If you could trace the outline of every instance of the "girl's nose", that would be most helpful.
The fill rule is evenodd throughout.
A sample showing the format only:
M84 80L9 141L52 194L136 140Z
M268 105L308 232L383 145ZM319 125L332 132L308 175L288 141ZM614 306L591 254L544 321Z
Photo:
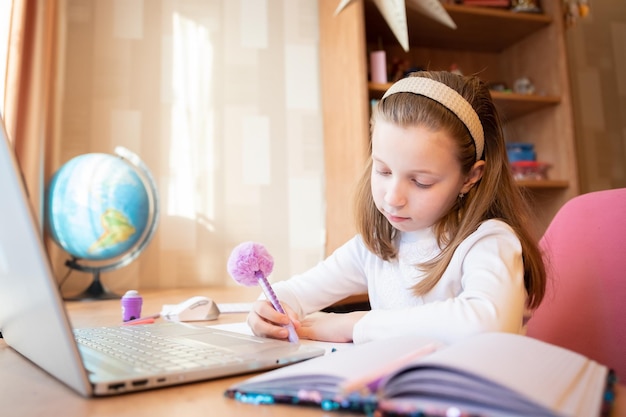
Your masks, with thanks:
M389 181L387 189L385 195L385 202L389 205L395 207L400 207L406 205L406 199L404 191L403 186L399 181Z

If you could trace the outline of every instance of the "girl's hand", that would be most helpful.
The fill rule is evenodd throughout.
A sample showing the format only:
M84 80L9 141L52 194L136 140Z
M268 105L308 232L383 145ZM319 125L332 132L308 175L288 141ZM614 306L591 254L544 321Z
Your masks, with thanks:
M354 312L337 314L333 313L316 313L307 317L296 327L298 335L302 338L321 341L342 343L347 342L352 342L354 326L368 311L358 311Z
M287 304L281 303L286 315L276 311L270 301L266 300L259 300L254 302L251 310L247 318L247 323L256 336L280 339L288 339L289 331L285 326L291 321L297 330L300 324L294 311Z

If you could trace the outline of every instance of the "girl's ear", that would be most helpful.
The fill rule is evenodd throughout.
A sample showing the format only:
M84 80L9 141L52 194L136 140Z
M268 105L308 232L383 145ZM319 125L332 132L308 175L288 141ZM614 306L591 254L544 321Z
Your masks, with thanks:
M462 188L460 193L467 194L472 187L481 179L484 171L485 161L481 160L474 164L465 180Z

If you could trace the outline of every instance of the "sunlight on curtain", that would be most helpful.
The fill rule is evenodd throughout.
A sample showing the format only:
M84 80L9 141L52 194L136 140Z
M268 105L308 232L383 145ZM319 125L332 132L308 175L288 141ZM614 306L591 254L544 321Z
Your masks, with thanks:
M214 170L212 164L214 151L214 113L210 103L212 74L213 50L209 31L196 22L177 13L173 13L172 46L172 77L173 101L171 109L171 124L169 158L170 175L167 193L169 197L165 205L167 214L195 220L197 216L211 221L214 217L214 207L212 203L214 194ZM194 186L199 183L208 187L199 194ZM202 179L197 177L201 173L207 176Z
M245 240L263 241L277 261L271 279L284 279L317 263L323 254L324 208L324 182L322 112L319 105L318 24L317 1L211 0L118 0L109 2L71 1L64 12L67 35L63 59L62 117L59 164L76 155L91 152L110 152L111 146L123 146L139 154L154 175L161 203L159 225L153 241L135 262L102 277L110 291L121 292L128 289L235 285L224 268L233 246ZM81 276L74 275L64 288L69 292L79 289ZM64 271L64 258L55 259L56 271Z
M0 114L4 116L4 104L7 63L7 59L9 36L11 26L10 21L11 19L12 1L3 0L5 1L0 1L0 99Z

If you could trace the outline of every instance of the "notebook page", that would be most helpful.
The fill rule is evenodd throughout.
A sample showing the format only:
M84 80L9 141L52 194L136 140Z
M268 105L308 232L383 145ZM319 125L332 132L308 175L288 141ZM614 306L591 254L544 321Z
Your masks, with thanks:
M597 415L602 406L605 388L605 384L598 385L596 381L601 381L606 382L608 368L601 366L597 366L596 362L590 361L589 365L583 369L579 378L580 383L573 386L567 397L563 399L563 403L559 405L559 409L570 410L578 410L580 416L593 415Z
M433 339L416 338L403 338L401 343L393 343L389 340L382 340L374 341L347 349L342 349L332 353L258 375L232 387L233 389L244 391L251 390L259 392L268 392L263 389L270 386L269 382L273 381L271 386L276 387L281 385L294 390L312 390L321 389L323 383L333 385L334 393L338 393L339 385L343 382L367 375L374 369L381 368L394 359L400 357L421 347L433 343Z
M319 341L300 339L301 344L311 345L325 349L326 353L327 354L356 346L352 343L321 342ZM231 323L212 325L206 326L209 327L244 334L249 335L253 335L253 333L249 326L246 322L234 322L236 323Z
M406 397L407 401L422 402L436 399L447 402L449 406L455 406L467 413L467 405L480 405L483 409L492 411L487 415L492 415L495 410L514 410L514 414L528 416L548 415L555 417L555 413L542 413L540 407L504 386L493 384L470 374L443 368L425 367L420 367L414 372L404 373L394 378L393 382L386 386L382 397L391 398Z
M607 369L579 354L524 336L501 333L492 333L469 338L423 359L422 366L429 363L449 367L456 367L512 389L547 409L560 411L566 414L579 416L596 415L600 407ZM582 392L587 392L584 403L580 402Z

